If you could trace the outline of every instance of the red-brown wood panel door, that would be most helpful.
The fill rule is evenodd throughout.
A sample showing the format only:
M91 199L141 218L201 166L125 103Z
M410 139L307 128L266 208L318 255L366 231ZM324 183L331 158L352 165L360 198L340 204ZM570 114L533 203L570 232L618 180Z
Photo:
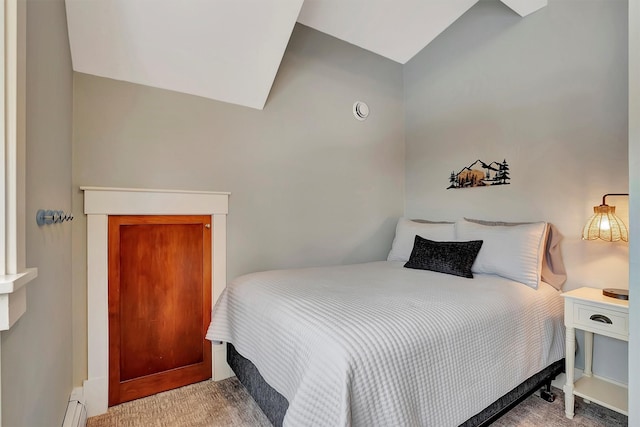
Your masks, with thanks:
M109 216L109 406L211 378L211 345L205 338L211 314L211 216Z

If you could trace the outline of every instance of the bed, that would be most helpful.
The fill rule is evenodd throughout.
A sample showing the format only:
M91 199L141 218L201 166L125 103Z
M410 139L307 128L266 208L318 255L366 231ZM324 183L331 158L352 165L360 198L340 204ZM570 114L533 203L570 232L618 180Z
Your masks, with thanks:
M563 304L557 288L545 282L541 271L549 252L549 227L546 223L524 224L479 224L469 221L459 224L417 223L400 219L389 260L352 265L260 272L239 277L229 284L215 305L207 339L230 343L229 356L230 365L274 424L289 426L435 426L479 425L509 404L515 395L521 395L561 371L564 352ZM483 242L469 263L469 242ZM419 253L418 237L432 245L431 251ZM441 272L458 268L461 260L468 264L465 271ZM417 260L427 264L427 268L409 266ZM501 259L496 265L496 251Z

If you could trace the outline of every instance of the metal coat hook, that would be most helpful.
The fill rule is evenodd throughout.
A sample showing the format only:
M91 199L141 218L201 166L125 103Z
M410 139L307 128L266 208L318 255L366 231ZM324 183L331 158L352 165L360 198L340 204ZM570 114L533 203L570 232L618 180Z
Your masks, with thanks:
M36 221L38 226L48 225L55 223L61 223L67 221L72 221L74 217L72 213L67 214L63 211L59 210L50 210L38 209L36 216Z

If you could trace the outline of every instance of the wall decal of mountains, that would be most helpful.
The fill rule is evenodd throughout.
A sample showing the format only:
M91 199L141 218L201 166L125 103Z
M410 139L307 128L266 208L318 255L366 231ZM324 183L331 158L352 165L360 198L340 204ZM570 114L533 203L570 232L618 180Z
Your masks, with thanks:
M457 173L453 170L449 178L450 186L446 189L453 189L510 184L509 166L505 158L502 163L494 161L486 163L478 159L470 165L464 168Z

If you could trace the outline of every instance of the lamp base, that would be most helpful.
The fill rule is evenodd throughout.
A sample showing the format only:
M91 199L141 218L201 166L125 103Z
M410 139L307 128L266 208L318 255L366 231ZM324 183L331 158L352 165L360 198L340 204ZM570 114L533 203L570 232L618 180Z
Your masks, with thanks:
M629 291L626 289L622 289L608 288L602 290L603 295L606 296L618 299L624 300L628 300L629 298Z

